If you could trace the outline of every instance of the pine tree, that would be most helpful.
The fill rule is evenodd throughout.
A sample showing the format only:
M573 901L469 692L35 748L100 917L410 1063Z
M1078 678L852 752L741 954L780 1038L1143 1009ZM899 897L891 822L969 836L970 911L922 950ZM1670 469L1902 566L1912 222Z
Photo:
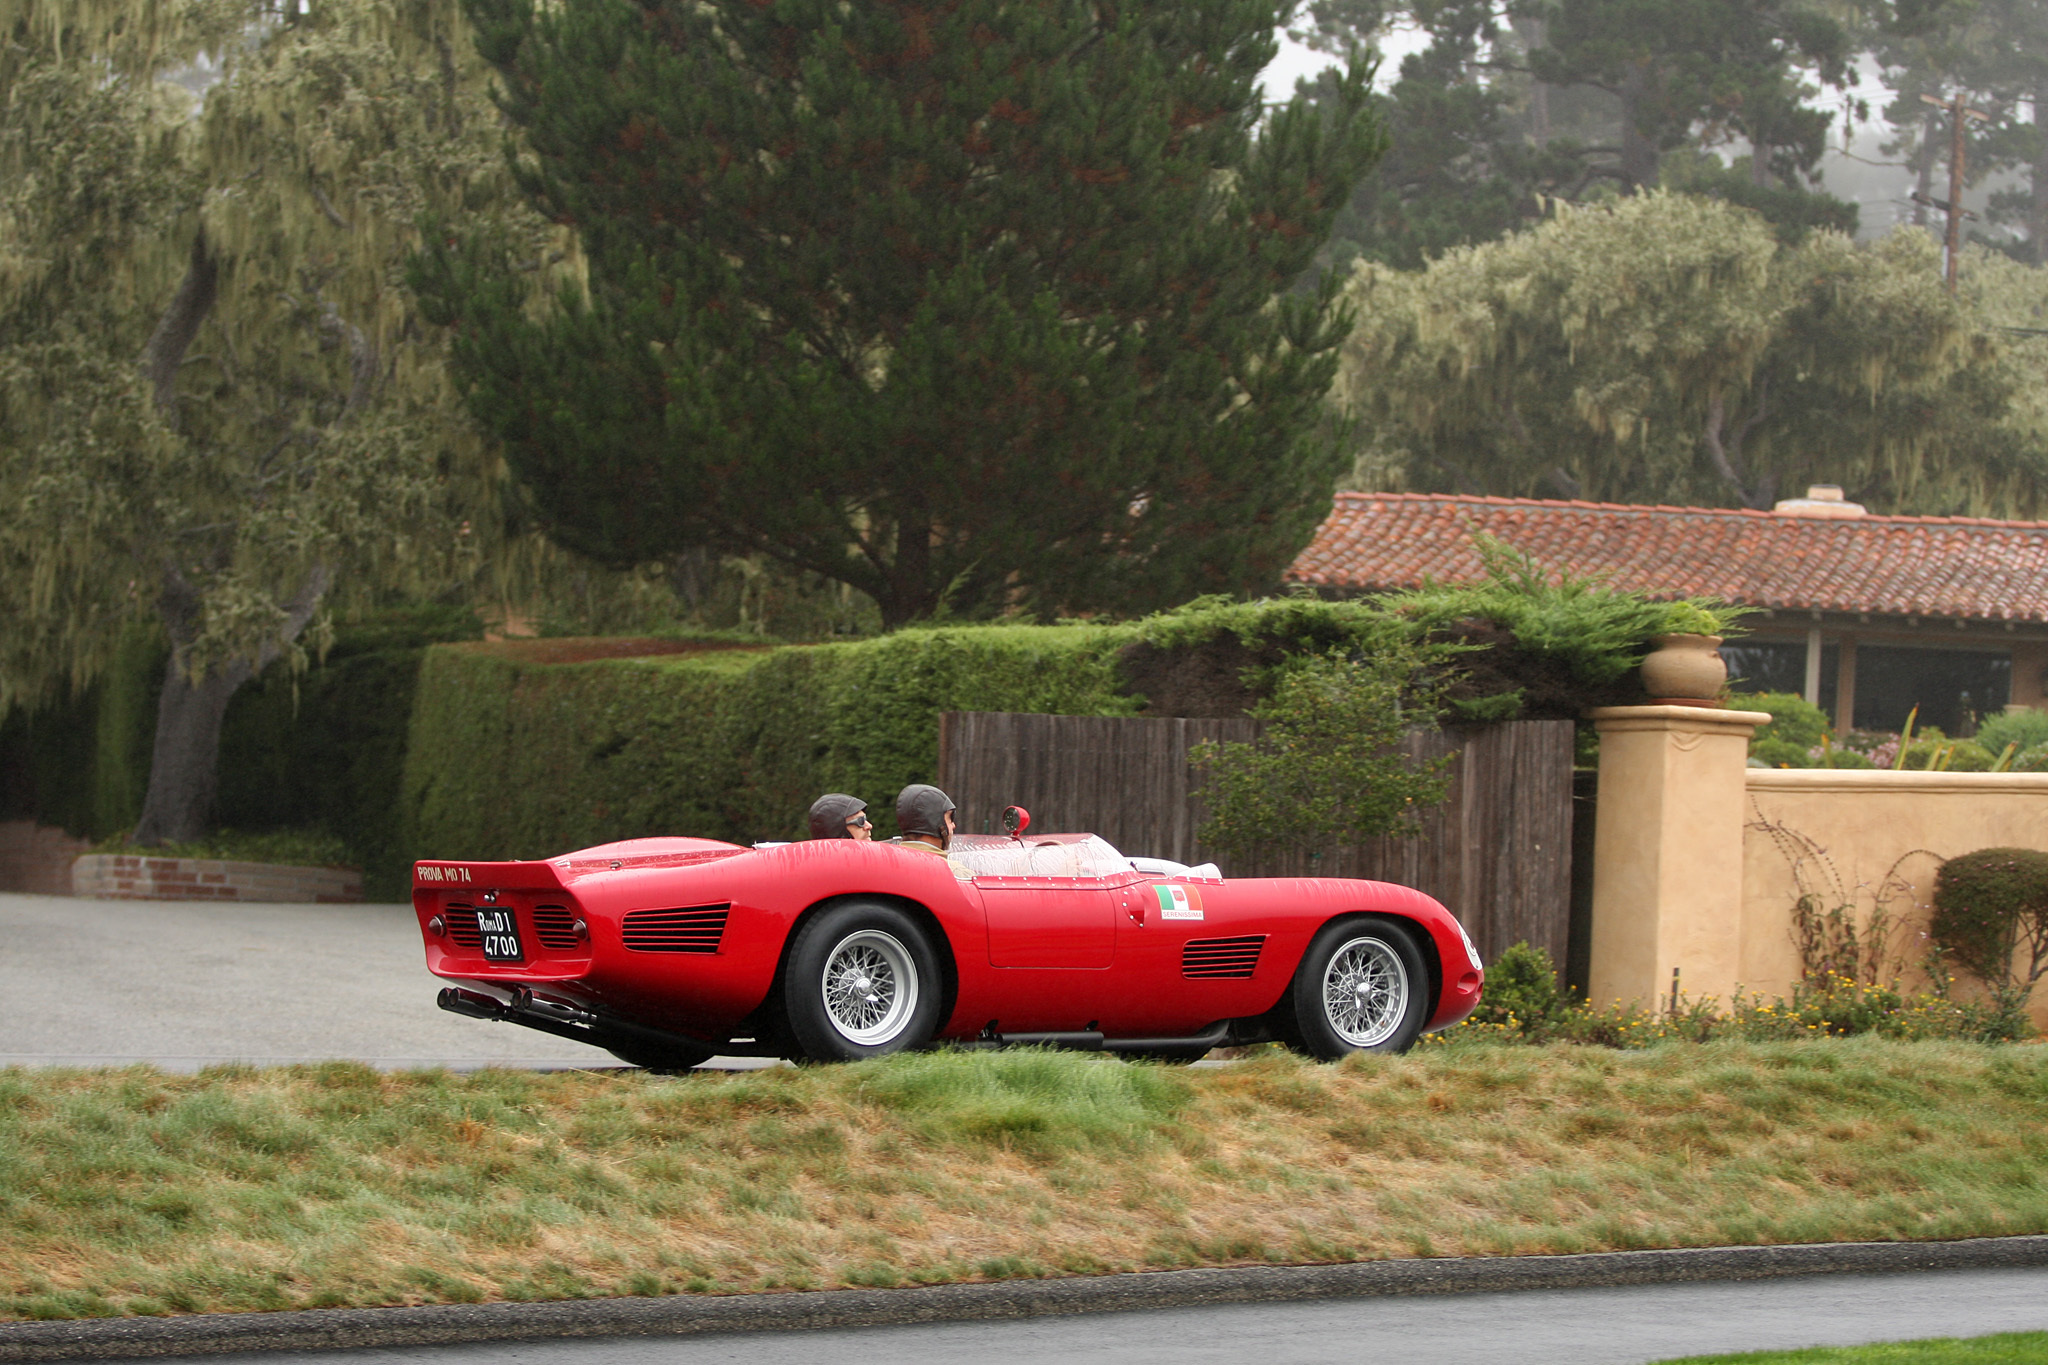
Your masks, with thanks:
M1272 55L1276 8L1266 0L884 0L848 6L832 0L596 0L554 8L520 0L470 0L484 52L504 76L504 109L525 135L524 185L542 214L576 229L589 264L583 284L537 300L495 241L455 235L418 260L414 280L449 324L474 413L497 434L550 535L581 554L624 566L699 545L761 554L868 592L891 627L944 609L1142 609L1207 590L1240 591L1273 582L1321 516L1341 460L1317 419L1347 320L1333 292L1282 298L1381 149L1360 67L1339 83L1323 116L1293 104L1264 117L1256 77Z
M399 274L421 213L434 208L486 216L538 243L552 231L529 215L519 220L479 62L453 5L335 0L312 9L197 0L0 0L0 269L0 492L11 512L0 524L0 708L37 702L56 687L89 679L136 617L156 620L171 646L138 842L194 839L204 833L215 786L220 725L230 696L248 677L319 636L326 607L383 588L442 584L477 560L492 469L446 381L441 348L425 339Z
M1397 19L1426 33L1429 45L1406 57L1383 100L1395 148L1341 214L1325 263L1340 266L1354 255L1410 268L1452 246L1483 242L1540 220L1549 201L1579 202L1663 185L1742 204L1766 215L1789 241L1818 226L1854 231L1856 208L1812 188L1830 119L1806 103L1820 85L1840 85L1848 74L1849 32L1822 10L1798 0L1421 0L1393 6L1373 0L1315 0L1297 38L1333 53L1384 39ZM1749 146L1746 164L1723 166L1722 148Z

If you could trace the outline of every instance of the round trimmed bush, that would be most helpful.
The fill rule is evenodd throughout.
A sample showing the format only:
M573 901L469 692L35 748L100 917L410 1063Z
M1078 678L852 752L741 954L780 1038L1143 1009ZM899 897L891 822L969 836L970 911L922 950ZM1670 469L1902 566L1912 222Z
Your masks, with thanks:
M1945 863L1936 876L1931 931L1935 939L1958 963L1993 987L2010 985L2013 951L2023 935L2034 944L2048 942L2048 852L2016 847L1993 847L1958 856Z

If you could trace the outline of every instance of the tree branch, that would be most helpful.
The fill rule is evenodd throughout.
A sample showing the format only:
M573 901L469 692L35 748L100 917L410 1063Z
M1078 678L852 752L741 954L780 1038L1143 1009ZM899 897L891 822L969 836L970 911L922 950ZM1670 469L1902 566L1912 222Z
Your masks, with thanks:
M323 190L316 184L311 184L310 189L313 198L325 217L334 225L344 231L352 230L352 224L342 217Z
M1724 395L1717 390L1708 402L1707 419L1702 431L1702 439L1717 474L1735 490L1745 507L1761 511L1770 505L1775 489L1775 478L1766 478L1754 490L1750 487L1741 463L1743 442L1768 416L1768 374L1759 380L1757 406L1723 442L1723 431L1726 421Z
M218 265L208 246L203 225L195 234L186 275L145 346L138 362L144 377L151 386L154 405L169 424L176 427L175 383L183 358L218 296Z

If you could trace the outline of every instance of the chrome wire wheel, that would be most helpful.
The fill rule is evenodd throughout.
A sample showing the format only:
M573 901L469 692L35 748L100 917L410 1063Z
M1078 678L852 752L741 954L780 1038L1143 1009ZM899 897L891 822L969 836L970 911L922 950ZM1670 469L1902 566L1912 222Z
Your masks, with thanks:
M1410 975L1399 954L1387 943L1376 937L1359 937L1344 943L1331 957L1322 982L1323 1010L1331 1028L1346 1044L1356 1048L1372 1048L1387 1041L1398 1030L1407 1011L1411 993Z
M864 1047L884 1046L902 1032L916 1011L920 988L918 971L911 953L898 938L877 929L865 929L849 935L835 946L826 959L821 982L824 1010L833 1028L848 1041Z

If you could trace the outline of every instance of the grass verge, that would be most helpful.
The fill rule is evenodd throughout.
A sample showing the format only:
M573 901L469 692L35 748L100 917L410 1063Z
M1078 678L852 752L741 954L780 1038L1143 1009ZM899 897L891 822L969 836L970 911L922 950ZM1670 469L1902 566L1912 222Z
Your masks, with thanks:
M2048 1358L2048 1332L2000 1334L1968 1339L1944 1338L1851 1347L1824 1347L1790 1351L1772 1351L1672 1359L1659 1365L2037 1365Z
M1194 1072L1061 1053L932 1053L852 1066L661 1078L638 1073L378 1073L354 1064L165 1075L150 1069L0 1071L0 1316L24 1318L892 1285L1212 1265L2048 1232L2048 1048L1861 1038L1796 1043L1672 1045L1631 1052L1579 1047L1467 1046L1321 1067L1279 1053Z

